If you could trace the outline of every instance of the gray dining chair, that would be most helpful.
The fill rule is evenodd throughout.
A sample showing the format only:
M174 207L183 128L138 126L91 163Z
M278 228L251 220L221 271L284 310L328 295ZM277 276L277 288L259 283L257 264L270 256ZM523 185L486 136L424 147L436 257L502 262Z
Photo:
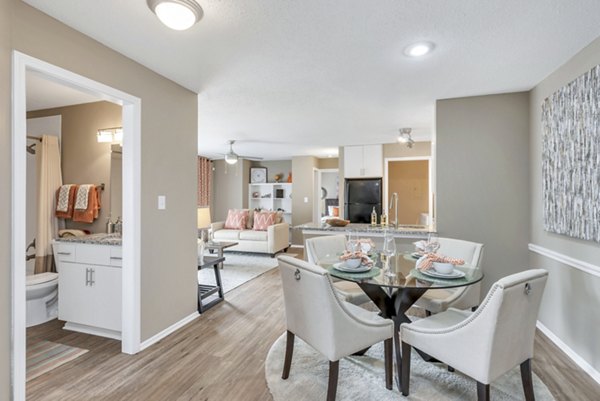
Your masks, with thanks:
M319 266L288 256L279 256L279 267L282 280L287 330L286 349L282 379L287 379L290 373L295 337L297 336L326 357L329 361L329 374L327 396L327 401L334 401L336 397L339 368L339 359L351 355L382 341L384 345L385 384L387 389L392 389L392 340L394 325L392 321L340 299L334 289L328 272Z

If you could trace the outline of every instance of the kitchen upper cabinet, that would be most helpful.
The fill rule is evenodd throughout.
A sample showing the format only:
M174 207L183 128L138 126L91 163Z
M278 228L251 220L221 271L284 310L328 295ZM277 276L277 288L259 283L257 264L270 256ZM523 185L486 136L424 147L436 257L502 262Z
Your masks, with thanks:
M362 145L360 146L344 146L344 174L345 178L366 178L383 177L383 145Z

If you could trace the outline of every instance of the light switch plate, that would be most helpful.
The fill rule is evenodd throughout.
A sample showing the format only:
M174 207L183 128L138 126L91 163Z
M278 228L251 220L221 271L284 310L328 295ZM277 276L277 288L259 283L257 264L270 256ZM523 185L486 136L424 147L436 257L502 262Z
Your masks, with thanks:
M304 199L304 203L308 203L308 197L304 197L303 201Z
M166 208L166 196L164 195L159 195L158 198L158 209L161 210L165 210Z

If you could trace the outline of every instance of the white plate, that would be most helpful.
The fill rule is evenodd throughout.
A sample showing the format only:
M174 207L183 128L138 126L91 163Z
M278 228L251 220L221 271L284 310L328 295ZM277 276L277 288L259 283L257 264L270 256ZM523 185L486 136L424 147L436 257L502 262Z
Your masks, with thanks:
M438 278L450 279L459 278L465 277L465 273L459 270L455 269L451 274L445 274L439 273L434 270L427 270L421 271L421 273L427 276Z
M372 267L367 265L359 265L359 267L355 268L349 268L345 266L344 262L334 263L333 267L337 270L344 272L355 273L367 272L367 271L371 270Z

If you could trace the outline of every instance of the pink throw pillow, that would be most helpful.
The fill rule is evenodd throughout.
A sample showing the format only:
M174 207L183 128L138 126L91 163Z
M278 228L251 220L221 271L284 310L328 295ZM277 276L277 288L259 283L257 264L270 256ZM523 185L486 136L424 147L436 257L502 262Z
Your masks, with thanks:
M224 228L229 229L244 230L246 227L246 223L248 219L248 210L229 210L228 213L227 218L225 222Z
M254 217L254 223L253 230L258 231L267 231L268 227L275 224L276 214L278 213L274 212L264 211L266 212L255 212Z

